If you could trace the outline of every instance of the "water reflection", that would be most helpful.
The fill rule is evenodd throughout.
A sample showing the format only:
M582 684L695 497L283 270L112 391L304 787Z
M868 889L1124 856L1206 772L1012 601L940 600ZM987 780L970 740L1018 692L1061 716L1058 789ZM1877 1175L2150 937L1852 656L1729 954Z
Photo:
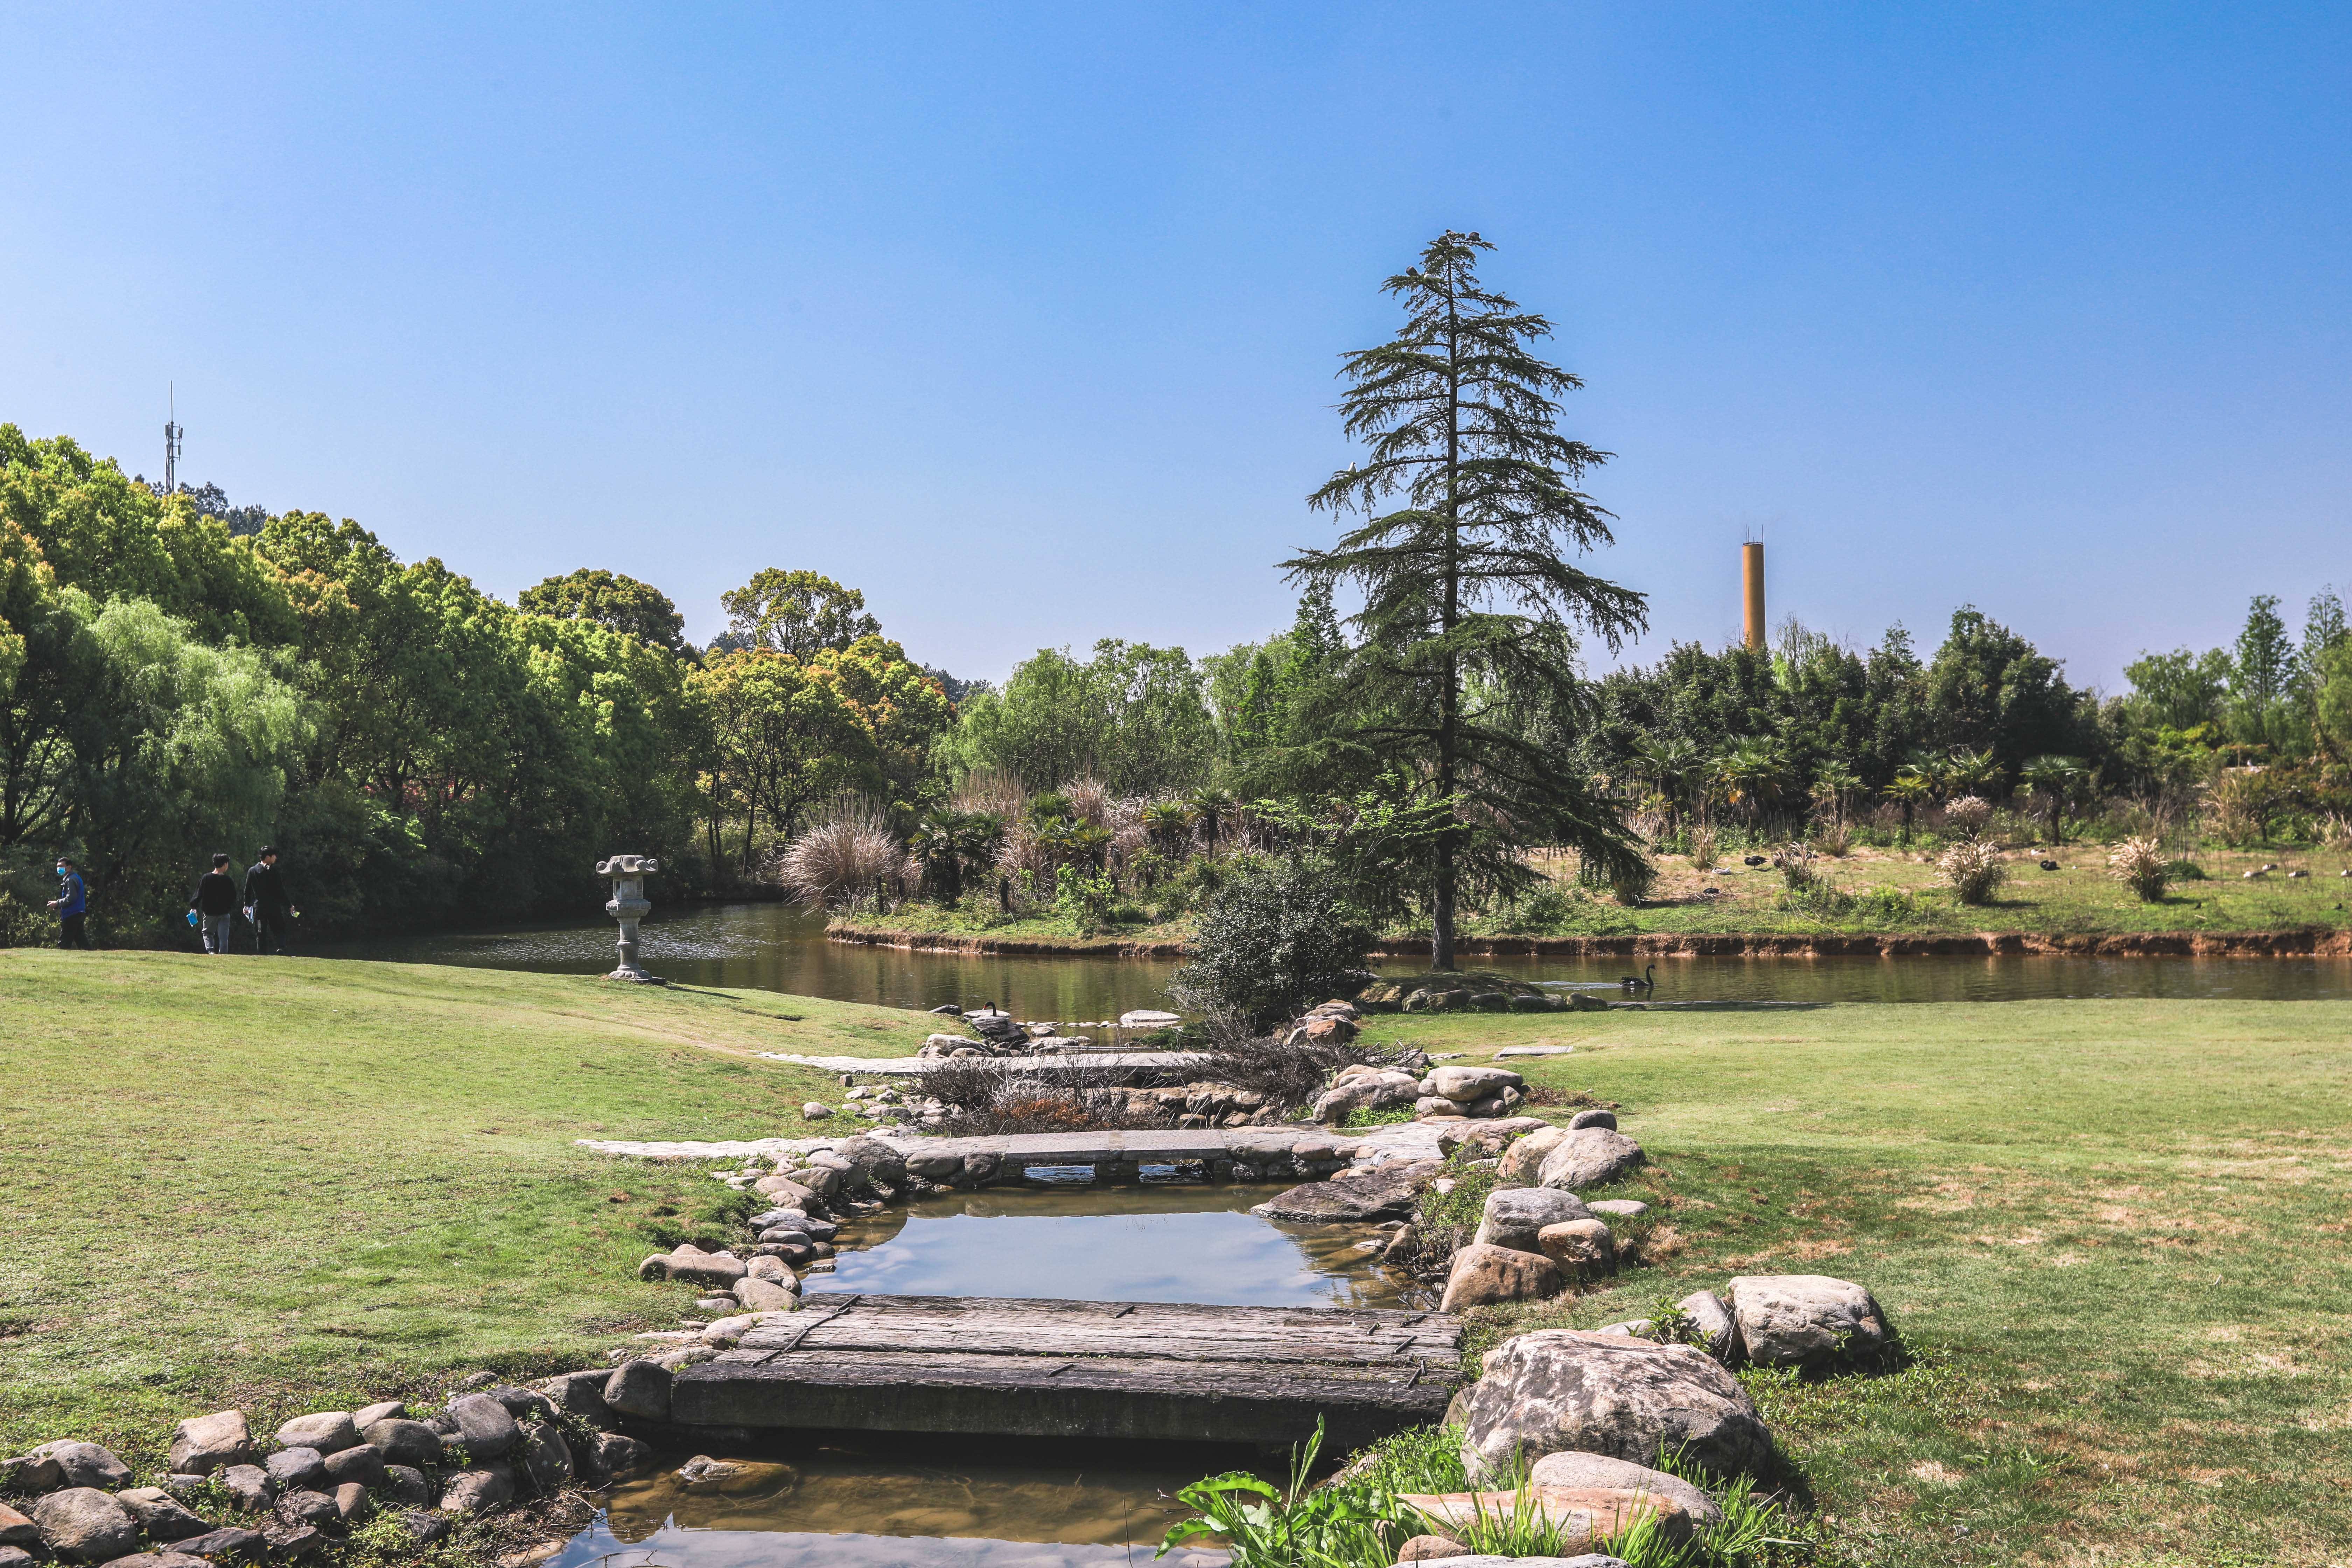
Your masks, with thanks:
M984 1438L989 1463L970 1463L974 1439L915 1436L782 1435L755 1453L724 1456L734 1473L709 1482L684 1482L673 1456L656 1472L614 1485L597 1523L568 1544L551 1568L583 1568L608 1556L614 1568L656 1563L679 1568L928 1568L933 1564L982 1564L993 1568L1087 1568L1149 1563L1159 1540L1181 1512L1168 1496L1199 1477L1247 1463L1247 1452L1203 1445L1080 1444ZM1223 1564L1223 1552L1173 1553L1162 1563Z
M781 902L704 906L664 915L643 927L647 967L680 981L919 1008L996 1003L1025 1019L1072 1025L1102 1023L1130 1008L1163 1006L1173 960L1100 956L1047 957L919 953L826 942L820 916ZM1935 1002L2104 997L2352 998L2352 959L2070 958L2025 956L1936 956L1815 959L1645 956L1640 963L1655 964L1658 1000L1780 1000L1813 1002ZM604 973L614 963L612 924L600 919L556 928L378 940L326 949L326 955L580 973ZM1588 984L1613 982L1637 966L1626 958L1471 957L1465 962L1528 980ZM1414 960L1388 959L1381 966L1391 973L1413 973Z
M1265 1220L1247 1211L1281 1189L1272 1186L1192 1186L995 1192L936 1195L843 1226L835 1271L808 1276L810 1291L1181 1302L1222 1305L1334 1307L1412 1307L1431 1305L1423 1287L1386 1268L1360 1243L1383 1234L1368 1226L1292 1225Z

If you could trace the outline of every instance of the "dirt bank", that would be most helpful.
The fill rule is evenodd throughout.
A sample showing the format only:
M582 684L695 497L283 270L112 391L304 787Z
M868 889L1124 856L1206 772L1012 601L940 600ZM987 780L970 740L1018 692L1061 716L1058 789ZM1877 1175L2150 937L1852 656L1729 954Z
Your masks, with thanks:
M1762 958L2034 955L2078 957L2269 957L2352 956L2352 931L2307 928L2285 931L2234 932L2027 933L1997 931L1946 934L1844 934L1655 933L1583 937L1499 937L1460 940L1457 952L1476 955L1617 956L1731 956ZM1426 957L1432 949L1427 939L1384 942L1373 951L1381 957Z
M1465 938L1457 942L1457 952L1465 956L1710 956L1778 958L2031 955L2080 957L2352 957L2352 931L2314 928L2268 931L2213 932L1867 934L1656 933L1602 936ZM1181 957L1185 950L1179 941L1023 938L835 926L828 928L828 939L855 944L981 955ZM1425 938L1382 942L1372 951L1378 958L1427 957L1432 946Z

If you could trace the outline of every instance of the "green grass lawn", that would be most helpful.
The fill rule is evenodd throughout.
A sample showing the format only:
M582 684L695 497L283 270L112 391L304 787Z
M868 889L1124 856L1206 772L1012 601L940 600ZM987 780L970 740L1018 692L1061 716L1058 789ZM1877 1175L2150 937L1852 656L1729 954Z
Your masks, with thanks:
M1373 1036L1481 1058L1504 1043L1574 1043L1574 1056L1518 1063L1537 1083L1613 1100L1654 1163L1627 1190L1659 1204L1647 1267L1573 1301L1481 1318L1480 1340L1544 1321L1597 1325L1738 1272L1829 1271L1872 1286L1922 1357L1909 1373L1815 1385L1751 1378L1828 1521L1827 1562L1880 1564L2341 1563L2352 1555L2352 1004L2075 1002L1890 1005L1745 1013L1448 1016L1377 1020ZM513 1377L593 1359L627 1332L668 1322L689 1292L633 1279L649 1226L719 1190L691 1169L614 1161L574 1147L577 1137L750 1137L802 1131L797 1107L838 1081L749 1055L761 1049L899 1055L929 1030L925 1015L755 993L626 990L586 979L369 963L17 951L0 953L0 1024L11 1074L0 1117L0 1451L65 1435L106 1441L151 1466L177 1416L239 1401L264 1417L445 1386L452 1373L489 1366Z
M631 1331L670 1325L692 1290L634 1279L657 1205L700 1203L721 1189L682 1168L619 1162L574 1147L579 1137L747 1137L804 1134L801 1103L838 1093L837 1078L751 1058L752 1050L910 1055L931 1023L924 1015L766 994L614 986L593 979L373 963L0 951L0 1034L9 1071L0 1118L0 1452L64 1435L110 1442L155 1460L174 1418L236 1401L278 1415L426 1387L453 1371L488 1365L514 1374L586 1363Z
M1511 1061L1534 1082L1612 1100L1654 1163L1624 1193L1660 1205L1650 1247L1665 1259L1570 1302L1481 1313L1481 1341L1526 1326L1599 1326L1740 1273L1829 1272L1871 1286L1923 1358L1908 1373L1812 1385L1751 1374L1749 1382L1832 1518L1832 1560L1876 1564L2013 1563L2342 1563L2352 1557L2352 1004L2116 1001L1843 1006L1758 1013L1464 1016L1378 1020L1373 1037L1483 1058L1503 1043L1575 1044L1573 1057Z

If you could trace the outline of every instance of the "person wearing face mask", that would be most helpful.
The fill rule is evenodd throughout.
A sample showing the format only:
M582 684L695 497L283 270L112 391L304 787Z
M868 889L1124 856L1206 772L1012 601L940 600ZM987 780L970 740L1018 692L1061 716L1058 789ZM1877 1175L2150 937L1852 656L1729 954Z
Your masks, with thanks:
M86 883L74 861L62 854L56 862L56 871L61 880L59 898L48 901L47 907L57 913L60 922L60 946L67 949L93 947L86 929L88 895Z

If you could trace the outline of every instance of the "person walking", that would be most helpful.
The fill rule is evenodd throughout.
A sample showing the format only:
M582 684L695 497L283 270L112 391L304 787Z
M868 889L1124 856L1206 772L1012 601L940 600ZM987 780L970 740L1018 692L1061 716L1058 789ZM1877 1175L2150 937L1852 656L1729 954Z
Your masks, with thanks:
M210 870L202 876L188 903L197 918L204 952L216 955L228 953L234 915L238 904L238 889L236 879L229 872L230 857L225 852L212 855Z
M257 954L287 953L290 941L290 921L296 914L277 864L279 855L274 846L264 846L257 863L247 869L244 888L246 913L255 929Z
M60 922L60 948L89 950L92 946L86 929L88 898L86 883L71 858L60 855L57 860L56 870L61 880L60 898L49 901L47 907L57 912Z

